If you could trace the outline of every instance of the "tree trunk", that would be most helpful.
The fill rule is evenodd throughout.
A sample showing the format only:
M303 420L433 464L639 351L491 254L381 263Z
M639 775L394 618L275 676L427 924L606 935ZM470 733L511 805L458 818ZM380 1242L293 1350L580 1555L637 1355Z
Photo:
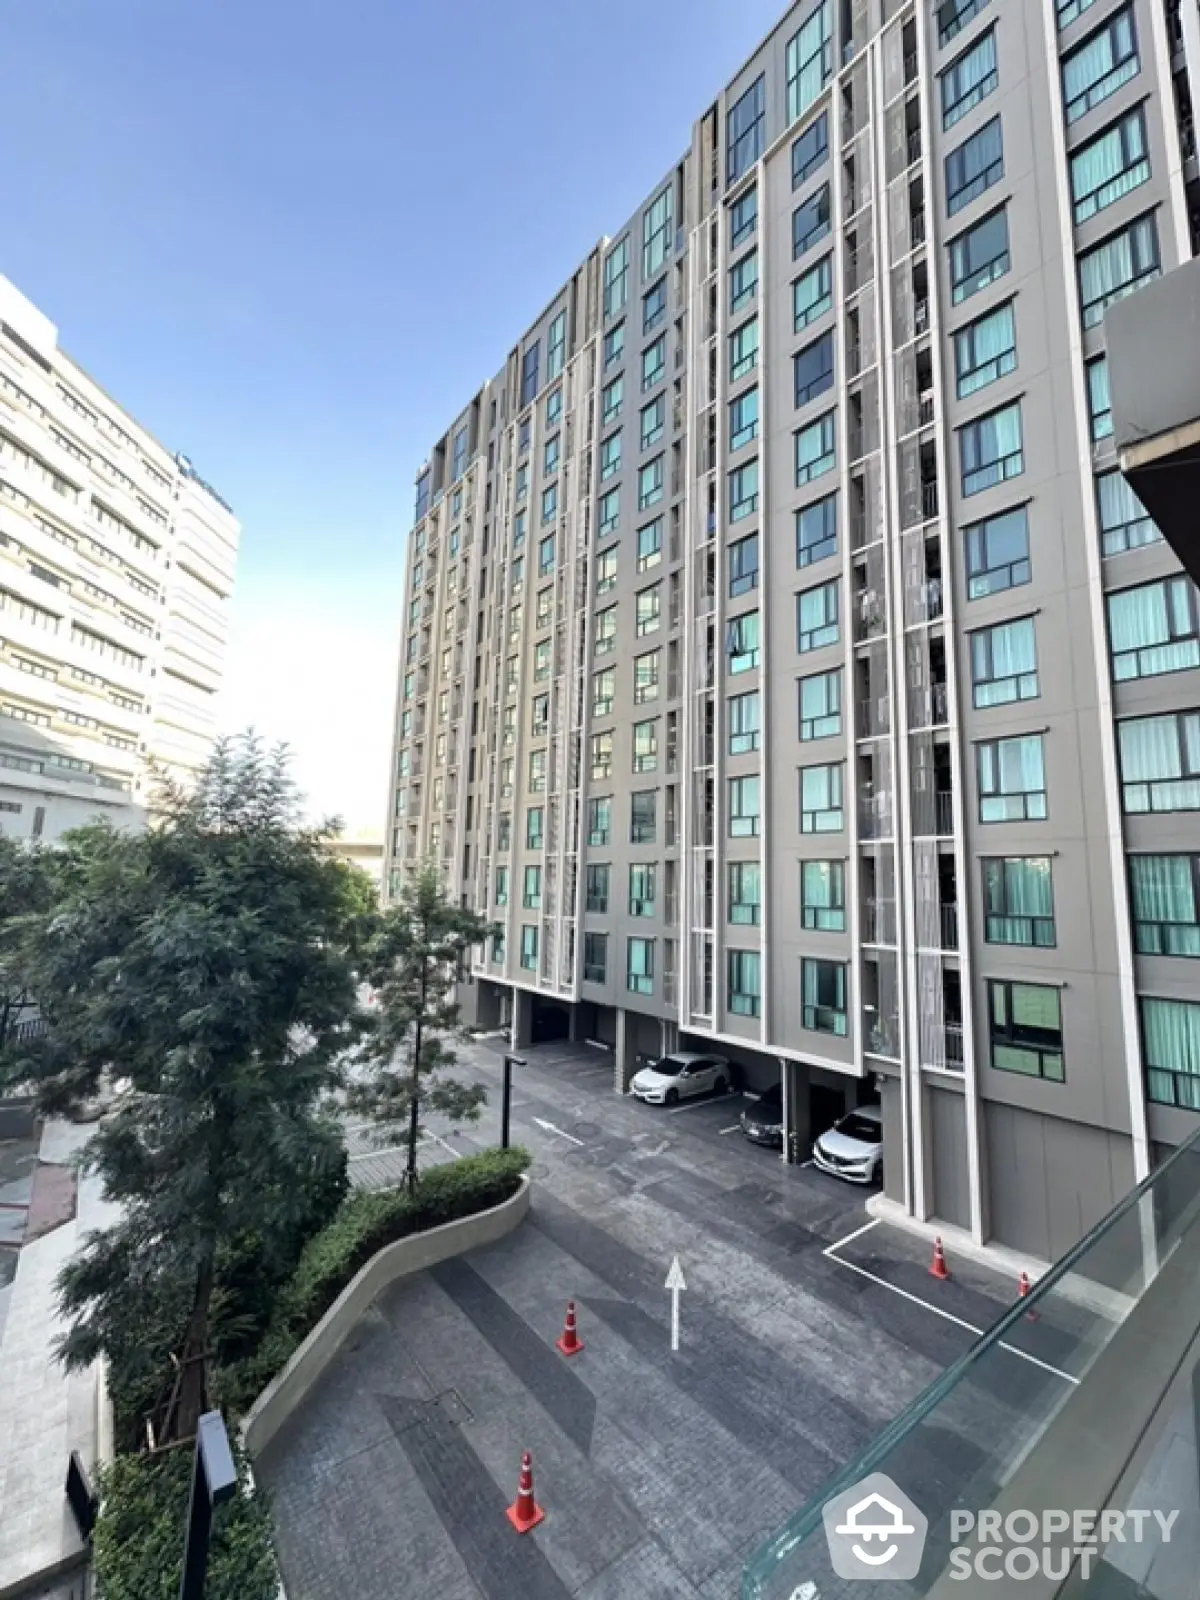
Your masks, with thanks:
M180 1357L181 1368L179 1388L173 1414L167 1417L161 1445L188 1439L196 1434L200 1417L208 1408L209 1317L214 1284L214 1269L211 1257L201 1266L197 1278L193 1304Z
M420 1005L414 1028L414 1043L412 1057L407 1163L406 1168L406 1186L410 1195L415 1192L418 1177L417 1158L419 1127L420 1064L427 990L427 963L423 959L421 972L420 993Z

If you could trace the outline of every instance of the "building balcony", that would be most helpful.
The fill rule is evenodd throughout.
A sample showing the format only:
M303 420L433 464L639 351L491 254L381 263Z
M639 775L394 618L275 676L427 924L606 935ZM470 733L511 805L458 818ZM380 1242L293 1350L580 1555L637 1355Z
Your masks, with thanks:
M861 923L861 938L865 944L896 945L896 904L894 899L883 899L869 898L864 902Z

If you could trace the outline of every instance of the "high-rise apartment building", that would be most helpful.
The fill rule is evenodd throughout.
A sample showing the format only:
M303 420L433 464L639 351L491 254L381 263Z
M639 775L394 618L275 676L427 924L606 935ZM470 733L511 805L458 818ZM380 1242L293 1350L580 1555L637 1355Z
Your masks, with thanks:
M690 149L627 223L596 247L435 446L419 480L407 569L387 870L427 855L500 930L475 962L469 1004L480 1021L513 1020L518 1039L557 1028L614 1042L622 1080L638 1051L691 1043L735 1058L754 1087L782 1079L793 1154L846 1103L882 1099L887 1193L910 1210L1046 1256L1057 1254L1198 1122L1200 1090L1200 616L1196 591L1117 470L1107 396L1104 311L1197 248L1197 171L1191 112L1200 45L1196 0L801 0L694 126Z
M50 838L99 814L125 825L138 823L151 788L150 762L185 779L205 762L215 730L214 705L222 674L240 528L232 512L181 454L171 454L59 349L57 330L8 280L0 277L0 832L25 838Z

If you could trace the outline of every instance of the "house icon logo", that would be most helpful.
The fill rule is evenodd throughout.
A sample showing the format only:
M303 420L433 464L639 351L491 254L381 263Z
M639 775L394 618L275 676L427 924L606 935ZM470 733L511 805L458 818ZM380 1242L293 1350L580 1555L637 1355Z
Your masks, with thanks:
M829 1501L822 1510L830 1558L835 1572L840 1578L878 1581L911 1580L918 1576L928 1528L927 1519L911 1499L885 1474L875 1473Z

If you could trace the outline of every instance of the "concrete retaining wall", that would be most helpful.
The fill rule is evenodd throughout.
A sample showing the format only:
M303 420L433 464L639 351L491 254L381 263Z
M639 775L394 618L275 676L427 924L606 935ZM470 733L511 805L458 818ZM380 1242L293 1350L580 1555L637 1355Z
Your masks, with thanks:
M242 1427L243 1444L251 1458L258 1456L308 1394L367 1309L384 1289L400 1278L505 1236L523 1220L530 1205L530 1179L523 1175L518 1191L506 1201L481 1213L446 1224L386 1246L363 1267L291 1357L284 1369L267 1387L250 1408Z
M36 1121L32 1100L0 1099L0 1140L27 1139L33 1136Z

